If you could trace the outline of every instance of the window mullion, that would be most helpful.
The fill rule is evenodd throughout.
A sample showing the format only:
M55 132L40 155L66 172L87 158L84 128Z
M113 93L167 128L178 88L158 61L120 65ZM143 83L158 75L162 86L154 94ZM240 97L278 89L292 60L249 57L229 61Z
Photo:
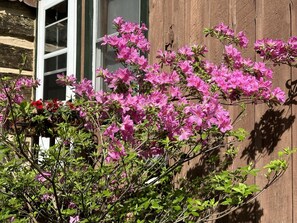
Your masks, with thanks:
M64 48L56 51L54 51L50 53L45 54L43 58L46 59L47 59L58 56L64 54L68 52L68 48Z

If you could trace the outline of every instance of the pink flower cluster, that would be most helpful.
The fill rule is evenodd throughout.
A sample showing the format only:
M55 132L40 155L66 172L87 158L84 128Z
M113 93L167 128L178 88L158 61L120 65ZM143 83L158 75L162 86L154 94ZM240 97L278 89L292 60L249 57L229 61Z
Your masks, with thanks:
M257 40L254 46L255 51L265 60L270 60L274 62L274 64L287 64L291 65L296 62L297 52L297 36L292 36L294 37L290 37L288 41L284 42L283 40L279 40L267 39Z
M24 94L26 89L30 89L35 88L39 85L39 81L34 79L30 77L20 77L14 80L12 78L8 77L2 77L0 81L0 101L1 103L0 108L2 111L0 114L0 123L6 122L5 121L6 117L4 116L8 113L7 109L7 105L10 103L14 103L19 104L25 99Z
M64 86L68 85L72 87L73 87L74 93L81 97L85 97L89 99L91 99L95 94L95 92L93 88L92 81L85 79L82 80L81 83L77 83L76 77L73 75L71 75L67 76L63 74L59 74L58 73L56 82L61 85Z
M118 60L127 64L133 65L137 65L142 70L147 66L148 62L146 58L140 53L145 53L149 51L150 47L149 43L145 37L144 33L147 29L143 23L140 27L137 23L126 22L121 18L119 17L113 20L119 34L118 36L105 36L104 40L103 45L107 44L115 48L116 50Z
M206 62L205 68L208 73L212 75L211 79L216 85L220 87L221 91L228 97L232 100L236 100L242 97L249 97L254 99L255 101L260 100L268 101L269 100L275 100L281 102L285 102L285 93L278 88L273 90L272 87L272 70L267 67L264 62L254 62L250 59L244 59L241 54L233 45L229 45L225 46L225 50L224 57L225 63L218 66L208 62Z
M46 182L47 179L45 178L50 178L51 177L51 173L49 172L43 172L36 175L36 180L42 183Z
M140 156L145 157L157 156L164 152L163 146L159 143L160 138L168 137L172 141L202 142L201 134L215 128L217 133L223 135L232 129L231 121L229 113L221 104L223 98L230 102L239 100L243 97L249 98L254 102L260 100L267 102L271 100L279 103L284 101L284 92L277 88L273 90L271 80L273 72L262 63L243 58L240 52L230 44L225 47L224 60L222 64L216 65L205 59L206 47L202 46L185 46L176 51L158 51L158 58L160 62L149 65L147 60L142 54L148 52L149 44L145 38L143 33L146 29L144 25L140 26L132 23L126 22L121 18L116 18L115 23L119 36L106 36L104 43L109 45L115 49L117 59L123 63L125 67L112 72L102 68L97 69L98 75L103 78L110 90L106 92L95 92L92 88L91 82L87 80L78 83L74 77L59 76L59 82L71 85L75 93L93 102L88 105L96 107L93 114L88 114L82 108L82 112L87 119L89 115L96 117L96 125L100 127L107 151L106 161L117 161L127 154L127 149L135 148ZM220 24L212 32L232 39L242 47L246 47L248 41L242 31L235 37L233 31L227 26ZM95 125L90 125L90 128L95 128ZM204 138L203 144L207 144Z
M228 26L223 23L220 23L220 24L211 29L206 29L205 31L206 35L209 35L214 36L219 39L221 40L225 40L230 43L234 43L239 45L241 47L246 48L248 45L248 39L243 31L240 31L236 36L234 31Z

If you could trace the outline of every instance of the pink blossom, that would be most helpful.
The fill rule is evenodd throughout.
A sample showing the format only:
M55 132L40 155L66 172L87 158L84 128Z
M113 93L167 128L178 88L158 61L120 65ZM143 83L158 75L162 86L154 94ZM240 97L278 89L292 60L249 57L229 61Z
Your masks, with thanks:
M285 101L285 92L283 91L278 87L276 88L272 91L272 97L275 97L279 102L284 103Z
M182 95L181 91L179 87L171 86L170 86L168 90L169 95L173 98L180 98Z
M45 178L50 178L51 177L51 173L49 172L41 172L43 173L38 173L40 174L36 175L36 180L42 183L44 183L47 179Z
M189 58L195 54L193 53L191 48L187 46L185 46L181 48L178 50L179 55L180 54L186 56L186 58Z
M17 90L28 88L35 88L39 86L40 85L40 81L38 80L34 80L33 78L24 77L17 79L17 80L15 84L16 91Z
M43 194L41 198L41 200L45 202L53 198L53 196L49 194Z
M225 50L226 60L228 64L236 69L237 69L241 68L243 64L242 61L243 59L240 52L232 45L227 45L226 47L225 45Z
M289 47L290 52L292 55L292 56L296 57L297 55L297 37L295 36L291 36L293 37L290 37L287 43L288 45L288 49Z
M225 110L222 106L218 106L218 108L215 115L216 119L215 123L223 133L232 129L231 120L229 116L229 112Z
M72 217L74 216L70 216L70 218L69 223L76 223L80 221L78 214L77 216Z
M272 79L272 75L273 73L271 69L267 68L266 64L262 62L255 62L253 66L254 72L256 73L257 77L265 77L269 79Z
M128 114L127 116L123 117L122 125L120 129L121 131L122 136L125 141L130 141L133 137L134 130L134 126L133 122Z
M181 132L178 137L179 142L180 141L187 140L193 135L193 132L189 129L191 128L183 128L182 127Z
M92 83L92 81L90 80L84 79L79 83L75 83L74 86L74 91L77 95L81 96L85 96L89 99L92 99L93 96L94 98L95 92L93 88Z
M169 104L165 106L162 106L159 113L158 114L159 120L160 118L162 128L167 131L168 131L168 135L171 139L179 134L179 128L180 124L177 118L178 116L178 114L175 108L172 104Z
M214 27L214 30L221 33L222 34L232 37L234 36L234 32L233 30L229 28L230 27L224 24L225 23L220 23L220 24Z
M248 40L244 32L242 31L238 33L237 36L237 37L239 41L239 46L244 47L242 48L247 48L249 40L248 42Z
M118 25L119 26L123 24L124 22L123 18L121 17L116 17L113 21L115 25Z
M193 69L191 61L185 60L187 61L183 61L179 62L179 67L180 67L182 72L186 74L188 74L193 73Z
M120 130L114 122L113 124L112 124L108 127L107 128L104 132L103 135L106 136L107 136L112 139L115 139L115 134Z
M111 141L108 150L108 155L106 159L107 162L116 161L120 160L122 158L120 157L126 156L126 153L123 145L120 141L120 140L115 139Z
M160 50L158 50L157 54L157 58L159 58L163 63L167 65L171 65L175 60L176 59L176 55L175 51L164 51L164 52Z
M267 39L257 40L254 46L255 51L265 60L270 60L274 62L276 64L285 63L289 64L293 62L295 62L295 54L297 53L294 49L294 46L293 48L289 47L294 45L294 38L292 38L289 43L285 43L284 41L280 40Z
M77 205L73 202L69 202L68 207L68 208L73 209L73 208L77 208Z
M189 75L188 74L187 81L187 86L189 87L193 87L202 93L204 94L202 95L208 95L209 93L209 86L199 77L193 74Z
M57 75L57 79L56 81L59 85L64 86L69 85L71 86L76 83L76 79L74 75L72 75L74 74L67 76L63 74L59 74Z

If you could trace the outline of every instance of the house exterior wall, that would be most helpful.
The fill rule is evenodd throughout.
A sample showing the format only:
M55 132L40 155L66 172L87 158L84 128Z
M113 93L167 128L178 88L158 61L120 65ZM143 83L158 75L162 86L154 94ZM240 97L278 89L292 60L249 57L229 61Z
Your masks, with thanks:
M209 50L208 60L221 61L222 47L220 43L210 38L205 39L202 32L204 27L210 27L222 22L228 24L236 31L245 30L251 43L257 39L266 37L287 39L291 35L297 35L297 0L158 0L149 0L149 38L152 44L150 60L154 62L157 49L176 49L184 45L197 44L206 44ZM240 154L241 158L236 161L236 165L244 165L250 162L254 162L256 166L260 168L271 159L277 157L277 151L286 147L297 147L297 125L295 121L297 112L295 94L296 96L297 71L284 67L277 67L275 74L276 79L274 83L286 91L289 99L287 104L270 111L266 105L255 106L251 105L247 107L247 116L236 125L242 127L251 133L251 137L241 146ZM22 75L34 75L36 9L19 2L10 2L6 0L0 0L0 73L7 75L17 75L22 61L21 55L26 55L27 59L22 71ZM271 223L292 223L297 222L297 214L295 210L297 206L297 153L290 159L290 165L283 178L261 194L255 202L248 205L237 212L218 222ZM189 170L196 171L199 164L199 158L193 162L187 164L182 174L186 175ZM265 179L262 175L249 179L251 183L255 183L261 185L265 185ZM250 46L249 50L243 52L243 56L258 59ZM235 117L238 113L238 108L230 107L231 114Z
M243 56L259 60L253 51L252 44L255 40L267 37L287 40L290 35L297 35L297 0L290 0L172 0L149 0L149 37L152 46L150 60L155 62L156 51L166 47L175 50L183 45L198 44L205 44L209 49L208 59L217 62L222 59L222 46L218 41L211 38L203 38L203 27L211 27L221 22L227 24L237 32L243 30L247 33L250 40L249 50L243 51ZM261 168L272 159L277 157L277 151L287 147L297 147L297 124L295 120L297 115L296 98L297 71L284 66L274 67L274 85L279 86L286 91L288 99L286 104L270 110L266 105L248 105L246 116L235 125L244 128L251 133L247 140L242 144L239 154L242 158L237 160L235 165L244 165L250 162L254 162L257 168ZM288 169L281 179L261 194L256 201L247 205L235 214L230 215L219 222L279 223L292 223L297 222L297 154L294 154L289 161ZM183 170L184 177L189 171L197 171L199 167L199 158L193 162L187 164ZM249 179L250 183L255 183L263 186L267 181L261 173L258 177ZM240 110L235 107L230 107L229 109L234 119Z
M23 3L17 2L12 2L5 0L0 0L0 67L0 71L1 75L10 75L15 76L19 74L21 68L22 70L21 75L25 75L34 76L34 70L35 34L36 9L29 6ZM27 60L23 61L24 56ZM32 96L28 92L28 96Z

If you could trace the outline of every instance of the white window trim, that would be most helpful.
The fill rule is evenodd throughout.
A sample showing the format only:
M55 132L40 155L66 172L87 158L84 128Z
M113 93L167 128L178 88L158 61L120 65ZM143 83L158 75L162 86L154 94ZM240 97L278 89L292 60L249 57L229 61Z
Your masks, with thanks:
M67 66L66 64L67 75L76 75L76 64L77 32L77 0L68 0L67 31L67 48L45 55L45 11L49 8L62 2L64 0L40 0L38 3L38 18L37 49L37 54L36 78L40 80L41 84L36 90L36 99L43 99L44 84L44 60L56 54L67 53ZM50 146L50 138L40 137L39 140L39 144L42 150L47 150ZM70 87L66 87L66 100L70 99L74 96L72 91L71 91Z
M97 76L96 69L100 66L102 65L103 61L101 50L97 49L97 34L98 26L99 24L97 20L98 16L98 11L99 1L97 0L93 0L93 44L92 49L93 47L92 64L92 78L93 88L97 90L103 90L103 87L104 83L102 78L98 78ZM98 59L97 57L98 55Z
M53 55L44 55L45 49L45 12L48 8L52 7L57 4L61 3L64 0L40 0L38 3L38 22L37 45L37 57L36 78L40 80L41 84L36 90L36 99L43 99L44 77L44 60ZM77 33L77 0L68 0L68 6L67 37L67 48L61 50L67 54L67 63L66 67L67 71L67 75L72 75L72 74L76 76L76 63ZM67 100L73 97L73 93L69 87L66 87L66 100ZM56 51L52 53L57 53Z

